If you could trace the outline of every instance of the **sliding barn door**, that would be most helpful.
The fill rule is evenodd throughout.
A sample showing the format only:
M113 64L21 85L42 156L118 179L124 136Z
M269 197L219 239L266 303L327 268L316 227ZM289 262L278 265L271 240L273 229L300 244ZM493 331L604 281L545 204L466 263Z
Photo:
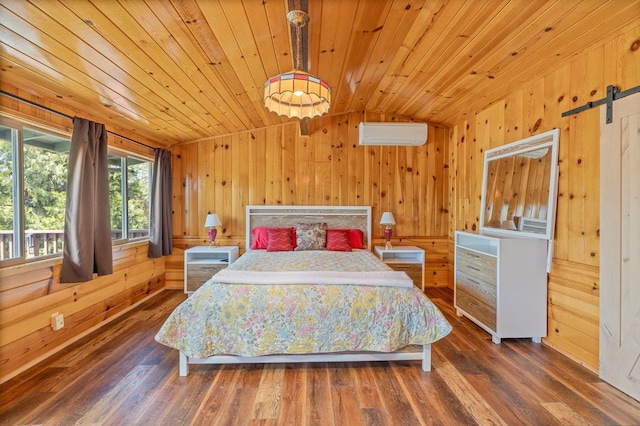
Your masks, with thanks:
M614 121L610 125L605 122L605 105L601 109L600 223L600 378L640 401L640 94L635 94L613 102Z

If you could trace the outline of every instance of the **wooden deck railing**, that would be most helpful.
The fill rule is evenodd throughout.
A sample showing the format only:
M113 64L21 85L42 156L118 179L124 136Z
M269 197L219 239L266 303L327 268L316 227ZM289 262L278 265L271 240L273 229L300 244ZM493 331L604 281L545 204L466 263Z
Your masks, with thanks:
M62 230L28 230L25 232L27 248L26 253L26 258L31 258L53 254L62 253L64 240L64 234ZM0 230L0 261L13 258L14 243L13 238L13 231L7 230ZM138 238L148 236L148 228L141 230L134 230L130 231L130 239ZM118 240L122 238L122 230L116 229L111 230L112 240Z

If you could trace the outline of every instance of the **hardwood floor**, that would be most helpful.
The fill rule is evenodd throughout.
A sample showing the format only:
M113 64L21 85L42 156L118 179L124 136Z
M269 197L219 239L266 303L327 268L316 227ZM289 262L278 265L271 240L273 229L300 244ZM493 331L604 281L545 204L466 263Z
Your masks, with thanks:
M201 424L275 425L318 425L519 424L542 425L567 424L640 424L640 403L601 381L595 375L553 350L525 339L505 339L501 345L492 344L489 336L465 319L454 316L451 291L447 289L428 289L427 293L444 312L454 327L452 334L433 345L433 371L423 372L418 361L341 364L275 364L271 365L191 366L189 377L178 377L178 352L154 342L154 335L170 312L185 297L181 292L168 290L53 357L0 386L0 425L31 424L67 425L71 424L148 425Z

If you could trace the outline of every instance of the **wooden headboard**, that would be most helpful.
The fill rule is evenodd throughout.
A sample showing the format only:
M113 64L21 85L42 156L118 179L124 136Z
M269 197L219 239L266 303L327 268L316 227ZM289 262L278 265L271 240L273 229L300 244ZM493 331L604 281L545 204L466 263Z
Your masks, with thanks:
M250 250L253 236L251 232L255 227L294 227L300 222L309 223L322 222L327 223L328 228L344 228L359 229L364 232L365 244L371 251L371 206L289 206L275 205L271 206L259 205L247 205L246 210L246 251Z

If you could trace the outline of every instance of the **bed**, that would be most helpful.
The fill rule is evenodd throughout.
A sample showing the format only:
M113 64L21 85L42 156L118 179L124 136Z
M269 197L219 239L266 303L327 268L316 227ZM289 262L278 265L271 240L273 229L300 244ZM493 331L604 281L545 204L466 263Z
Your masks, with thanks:
M447 335L452 327L433 303L416 287L405 273L392 270L371 253L371 207L247 206L246 215L247 232L246 253L227 268L217 273L173 311L155 337L158 342L180 351L179 374L186 377L190 364L211 364L422 360L422 370L429 371L431 367L431 344Z

